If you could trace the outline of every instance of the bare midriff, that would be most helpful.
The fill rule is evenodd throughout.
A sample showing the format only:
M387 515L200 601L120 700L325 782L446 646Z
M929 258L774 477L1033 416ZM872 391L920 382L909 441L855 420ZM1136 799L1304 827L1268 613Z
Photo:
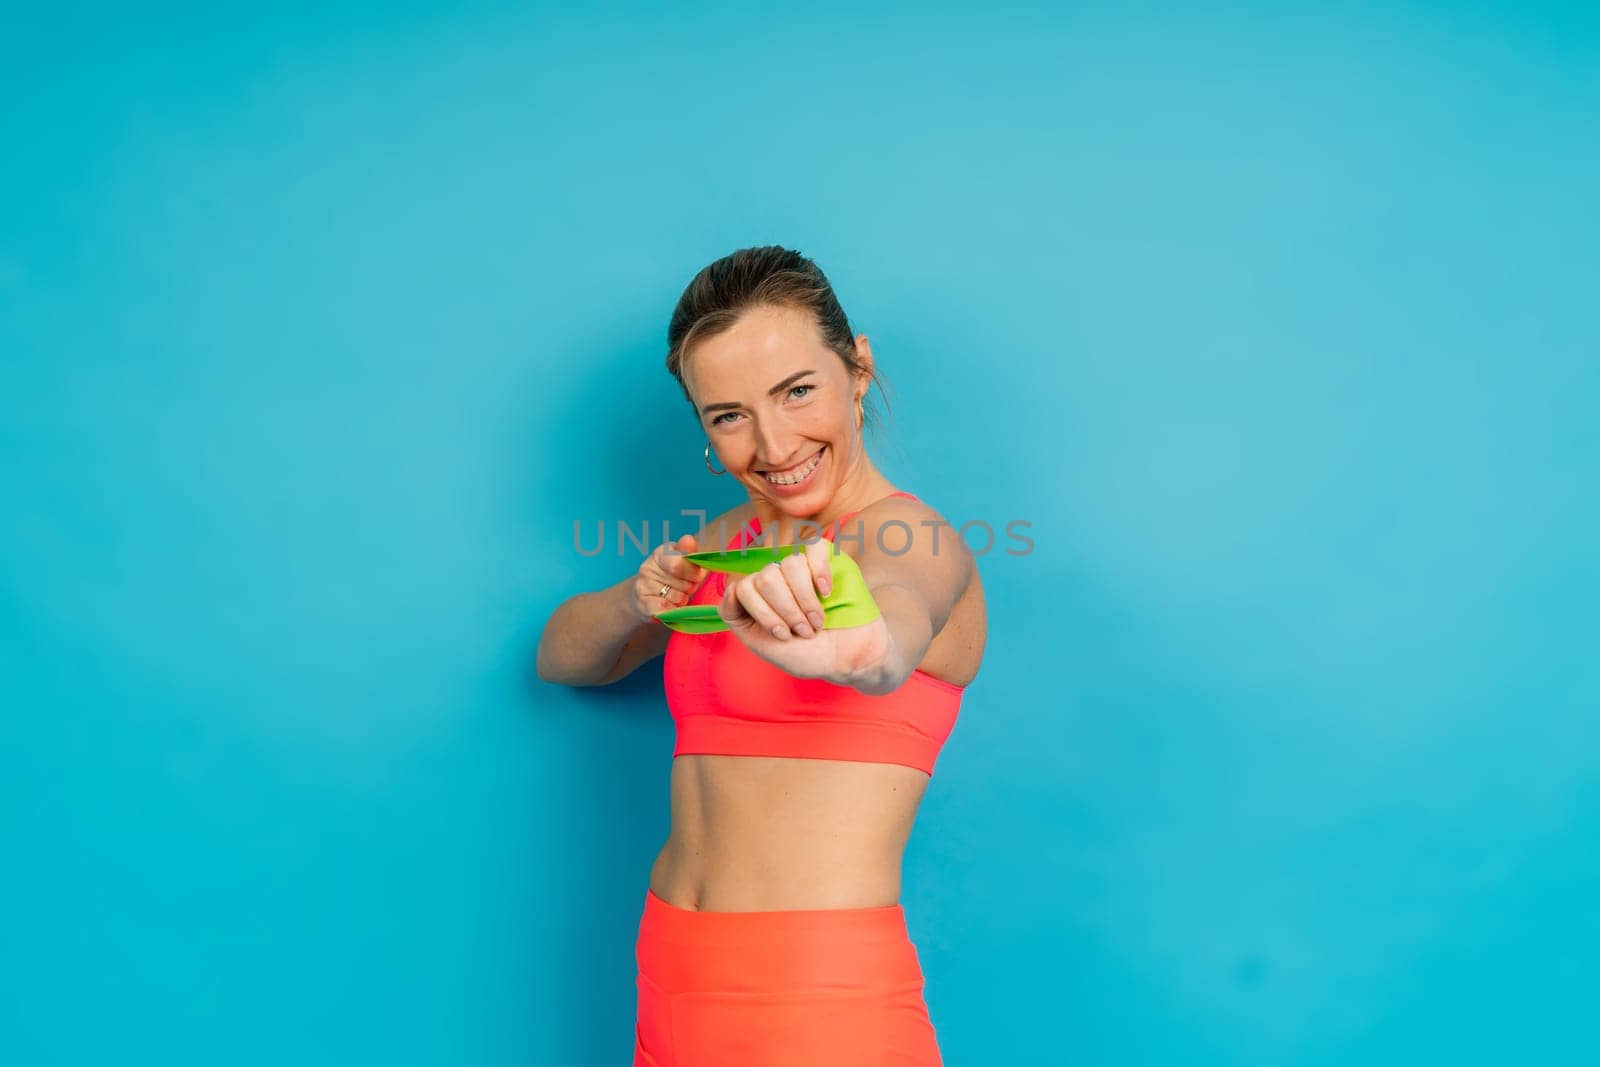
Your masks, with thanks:
M686 754L674 759L671 774L671 829L650 873L650 890L667 902L681 908L708 911L750 911L876 907L899 903L902 858L929 775L914 767L895 764L797 758Z

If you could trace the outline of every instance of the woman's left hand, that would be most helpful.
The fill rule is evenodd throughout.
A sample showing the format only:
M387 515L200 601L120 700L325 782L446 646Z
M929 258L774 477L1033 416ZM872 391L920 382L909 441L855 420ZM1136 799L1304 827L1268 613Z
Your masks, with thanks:
M892 649L892 639L882 616L863 626L825 630L820 597L831 593L831 555L836 548L826 539L817 541L754 574L731 576L717 613L744 645L757 655L795 677L820 679L845 686L876 671L887 661Z

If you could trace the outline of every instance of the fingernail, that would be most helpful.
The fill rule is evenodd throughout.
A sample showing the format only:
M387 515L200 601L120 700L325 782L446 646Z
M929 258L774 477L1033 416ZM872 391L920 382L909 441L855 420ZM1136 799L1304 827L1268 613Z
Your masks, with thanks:
M796 628L796 632L800 638L809 638L812 634L812 628L804 623L799 623Z
M773 633L779 640L788 640L790 636L788 628L780 625L777 625L771 628Z
M818 630L824 629L824 619L820 612L812 612L809 617L814 627Z

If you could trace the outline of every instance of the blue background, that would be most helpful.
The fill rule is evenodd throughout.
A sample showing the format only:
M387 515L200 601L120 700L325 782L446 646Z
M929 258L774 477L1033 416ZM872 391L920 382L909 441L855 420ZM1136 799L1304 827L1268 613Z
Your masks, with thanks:
M934 779L906 858L904 899L948 1064L1589 1064L1599 1059L1600 669L1593 613L1600 588L1600 347L1593 298L1600 285L1600 25L1592 8L1375 4L864 7L484 8L7 10L0 48L0 1058L8 1064L624 1064L632 1048L634 935L651 862L666 833L671 732L656 662L604 691L542 685L530 669L541 626L561 600L630 574L637 552L576 553L572 523L653 523L737 502L701 465L703 439L663 364L667 316L694 270L739 246L781 242L818 259L891 383L892 414L872 446L888 475L956 521L1031 522L1032 553L979 557L991 614L988 654Z

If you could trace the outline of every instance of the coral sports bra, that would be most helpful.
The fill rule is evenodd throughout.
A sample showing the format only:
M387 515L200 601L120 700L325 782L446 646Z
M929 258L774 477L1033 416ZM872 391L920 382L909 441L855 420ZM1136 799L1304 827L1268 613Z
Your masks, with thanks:
M953 729L965 688L936 678L918 669L894 692L875 696L819 679L798 679L751 652L734 634L726 631L705 633L675 632L669 636L663 664L664 687L677 734L673 755L710 754L807 758L902 764L932 774L939 751ZM727 590L728 573L712 572L705 577L687 603L716 605ZM728 552L754 542L761 527L757 518L727 545ZM829 541L853 511L831 524L822 535ZM891 494L916 500L910 493Z

